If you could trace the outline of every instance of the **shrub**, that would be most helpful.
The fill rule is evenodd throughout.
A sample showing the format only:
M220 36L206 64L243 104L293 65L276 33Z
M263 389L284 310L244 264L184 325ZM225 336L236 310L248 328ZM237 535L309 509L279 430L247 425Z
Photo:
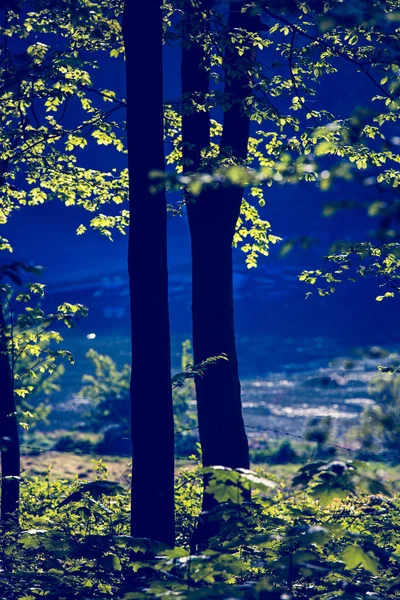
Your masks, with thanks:
M108 481L104 463L98 462L96 481L53 482L50 473L24 482L21 501L21 528L10 529L0 539L2 566L0 574L0 595L8 600L36 600L43 597L49 600L138 600L170 598L177 600L197 600L201 598L236 598L246 600L281 600L285 597L300 600L384 598L390 600L398 599L400 527L400 498L366 470L360 471L353 463L336 460L310 463L298 470L291 485L282 486L265 474L242 470L210 469L208 487L220 503L213 514L220 524L219 534L211 539L209 548L198 555L190 555L190 542L200 510L202 470L196 466L179 474L176 481L176 516L179 546L171 550L150 540L133 538L129 536L129 492L117 482ZM253 488L253 502L245 501L240 489Z
M380 451L384 450L390 453L390 457L397 462L400 458L400 376L397 372L389 373L381 373L372 380L369 387L369 391L376 402L372 405L368 406L363 410L360 432L360 437L363 449L367 450Z
M92 349L86 354L94 369L94 373L84 375L82 379L84 384L79 395L90 400L91 407L86 417L88 427L103 434L103 442L98 448L106 453L126 454L131 450L129 438L130 422L130 366L125 364L120 370L110 356L100 354ZM197 439L196 429L197 421L195 410L195 391L193 378L191 346L187 339L182 345L182 355L181 362L182 372L175 377L173 383L173 396L175 420L176 442L176 453L181 456L187 456L195 452Z
M73 452L86 453L88 454L94 451L96 447L96 442L92 437L74 433L67 433L60 436L53 446L53 451L66 452Z

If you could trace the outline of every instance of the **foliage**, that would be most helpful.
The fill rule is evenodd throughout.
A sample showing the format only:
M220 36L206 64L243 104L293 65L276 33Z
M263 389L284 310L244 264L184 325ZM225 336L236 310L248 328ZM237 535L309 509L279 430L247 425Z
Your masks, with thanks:
M318 269L313 271L305 269L299 277L300 281L313 285L319 283L318 292L319 296L326 296L334 293L338 284L346 280L353 282L361 278L371 277L377 280L379 288L383 288L383 293L376 296L376 301L381 302L386 299L393 298L400 289L399 282L400 277L399 242L393 242L385 244L379 246L371 242L362 242L343 247L339 253L331 254L325 258L334 264L334 270L328 270Z
M45 440L43 440L43 435L40 436L40 444L43 448L43 443L47 443L52 450L59 452L69 452L75 454L90 454L98 446L100 441L96 435L83 432L57 432L52 436L46 435ZM50 438L52 437L56 438L53 440Z
M180 473L176 481L177 515L179 547L169 549L154 541L129 537L128 493L116 482L109 482L104 464L97 462L96 481L53 482L50 470L46 477L25 481L22 487L22 528L11 530L1 540L3 570L0 574L0 592L9 600L35 600L44 596L50 600L109 598L124 600L173 597L187 599L229 597L252 599L281 598L287 595L294 599L386 597L390 599L398 597L399 556L398 521L400 501L397 493L370 476L368 466L339 461L310 463L299 470L291 486L284 486L267 474L218 468L211 470L209 485L225 502L217 507L218 519L223 516L220 534L211 540L209 548L199 554L190 555L190 539L200 507L202 471L199 467ZM253 489L253 503L243 502L237 484Z
M266 186L311 182L324 192L330 190L335 192L334 200L326 204L323 214L329 216L346 207L366 209L370 216L380 218L374 235L380 248L382 240L390 245L381 251L397 255L398 228L399 140L398 131L399 99L398 25L399 3L395 0L370 3L353 1L344 3L333 0L324 2L287 0L279 3L254 2L238 4L238 10L248 13L250 27L229 32L223 12L217 3L203 3L193 0L203 18L186 16L183 1L167 4L171 23L173 14L177 19L175 38L179 38L181 19L187 24L191 34L190 42L201 45L207 58L204 68L216 84L207 96L182 97L182 112L196 112L218 107L224 111L238 99L225 96L218 84L224 79L239 77L238 69L224 72L224 49L233 47L241 58L250 47L257 53L257 61L249 66L250 89L242 108L261 129L250 136L248 165L235 164L229 148L217 148L222 127L213 121L211 147L203 149L203 164L198 172L166 176L167 185L188 187L191 194L197 196L205 186L237 185L251 187L242 208L251 207L250 228L246 230L240 217L235 243L239 243L248 254L248 266L255 266L258 253L267 253L269 245L279 239L269 234L269 223L258 221L258 207L265 205ZM356 106L350 97L342 100L335 112L326 111L326 99L320 97L320 90L327 85L334 86L335 76L354 76L355 85L364 79L369 85L362 106ZM173 148L169 158L180 170L179 119L171 112L171 140ZM311 271L301 278L313 284L315 276L326 276L328 283L337 283L336 274ZM361 263L375 256L363 241L357 253ZM375 275L393 273L397 265L392 264L389 272L383 260L374 267ZM339 256L332 253L327 259L341 262L352 253L348 245ZM343 189L356 198L350 201L342 199ZM203 25L206 18L216 25L210 29ZM320 288L321 296L327 292Z
M124 430L128 430L130 426L129 396L130 382L130 367L126 363L120 371L110 356L102 355L92 349L85 355L91 362L94 369L94 375L86 374L82 377L82 381L85 385L81 389L79 393L81 396L90 400L92 404L88 417L90 426L97 430L99 430L110 424L117 424Z
M130 379L130 366L125 364L120 370L110 356L102 355L92 349L87 354L94 368L94 375L84 375L82 380L84 384L80 392L81 396L90 400L92 405L87 417L87 423L97 431L110 432L114 431L113 427L117 426L116 432L120 436L129 432L130 426L130 405L129 401ZM176 438L176 450L179 455L189 456L196 448L197 437L195 433L197 420L193 407L195 402L194 375L202 376L205 369L209 367L218 359L223 359L223 357L211 358L200 365L193 367L192 360L190 341L186 340L182 344L181 372L174 375L172 379Z
M332 417L329 416L325 417L314 417L308 421L306 430L304 436L305 440L318 444L314 450L313 457L321 459L333 458L336 453L336 449L334 445L330 447L329 443L332 443L335 436L335 426Z
M165 102L165 138L170 147L166 162L175 170L153 176L165 179L168 186L189 187L192 196L198 196L204 186L248 185L234 241L246 254L248 267L256 266L259 254L268 254L270 245L280 241L262 214L268 187L307 180L325 191L342 182L368 190L367 213L382 217L378 233L396 242L398 206L397 187L399 178L397 145L398 99L398 1L392 0L369 4L354 2L345 14L338 0L299 2L292 0L267 6L262 2L244 3L242 9L255 19L252 29L229 31L223 10L214 1L189 23L192 43L201 43L208 61L203 66L214 85L207 97L182 98L180 104ZM15 210L26 204L36 205L57 197L67 205L79 204L94 214L90 224L110 238L115 227L124 233L130 219L123 205L127 197L127 170L103 172L80 165L82 150L94 142L125 153L124 99L117 98L115 91L97 88L94 82L100 59L122 60L123 48L120 20L123 3L119 0L104 0L98 4L81 0L73 3L23 1L4 5L6 18L0 31L4 39L2 68L0 72L2 112L1 164L2 222ZM211 119L211 147L202 149L203 163L199 171L182 176L181 113L228 108L234 100L224 95L219 85L224 77L236 78L236 70L223 74L223 53L228 46L235 49L239 58L250 47L258 53L250 72L250 92L243 108L259 129L250 135L248 165L235 164L230 148L219 148L221 124ZM344 115L327 112L318 95L322 86L348 65L357 77L368 79L371 87L364 107L357 109L349 103ZM165 43L181 42L182 23L190 19L181 0L164 3ZM332 214L344 204L341 198L325 207L324 214ZM122 209L114 215L102 208L113 203ZM182 201L170 209L174 215L183 207ZM208 18L215 26L208 30L203 23ZM2 239L2 248L10 249L8 241ZM77 229L80 235L87 229L84 224ZM16 184L23 175L24 185Z
M120 369L110 356L100 354L91 348L87 354L94 368L94 374L85 374L82 379L84 385L79 392L80 396L89 399L91 403L91 407L86 417L87 426L97 431L102 431L104 435L104 445L99 444L98 448L105 452L130 452L129 440L125 443L120 442L122 437L128 439L130 427L130 405L129 401L130 385L130 367L126 364ZM197 417L194 409L195 399L194 376L202 377L205 371L219 360L226 360L225 356L211 357L199 365L193 365L190 340L185 340L182 345L181 367L182 371L175 374L172 379L175 426L175 448L178 456L187 456L196 451L197 437Z
M331 293L342 279L373 275L385 289L377 301L392 297L398 289L398 186L400 181L396 135L399 115L398 46L399 3L395 0L366 2L274 1L255 1L242 8L257 18L257 28L229 31L218 3L210 3L210 9L192 24L193 41L205 48L212 91L204 98L187 98L165 107L166 139L171 149L167 162L179 173L153 174L155 180L198 196L204 186L247 185L234 243L244 249L250 267L279 240L262 214L265 190L278 185L310 182L325 191L342 181L385 195L385 201L368 200L368 214L381 217L378 240L349 244L328 255L333 269L306 271L299 278L312 285L321 282L320 295ZM116 482L105 482L104 465L98 463L98 482L51 482L50 477L24 482L21 508L22 530L10 528L1 539L0 592L10 600L93 598L211 598L215 597L327 599L399 598L399 496L356 463L337 461L317 461L301 468L293 481L295 489L277 485L269 475L217 467L208 472L208 491L220 501L212 516L221 524L219 533L202 554L190 555L190 540L200 508L202 472L198 467L179 475L176 488L179 548L170 550L152 541L128 536L127 495ZM127 195L127 170L104 172L84 167L81 151L95 142L124 153L124 122L115 115L126 103L111 90L97 89L93 84L98 52L122 59L121 2L9 0L0 4L5 17L0 30L3 40L0 65L0 222L5 223L14 210L58 198L68 206L78 204L94 214L91 225L110 238L113 227L123 232L129 222L126 209L111 215L100 212L107 203L123 204ZM224 52L229 45L241 57L248 48L258 49L259 59L250 72L251 91L243 107L260 129L250 135L248 164L236 164L230 148L220 148L221 125L213 120L211 147L203 149L201 171L183 176L181 136L181 113L209 109L223 111L236 101L220 92ZM9 308L8 351L22 401L42 375L54 376L56 360L70 356L52 347L62 337L46 328L62 322L68 326L84 307L65 304L48 317L30 301L44 290L35 283L15 297L6 285L2 295ZM129 370L92 351L96 374L87 378L85 392L93 399L96 427L113 418L124 427L129 427ZM344 63L370 82L372 91L366 108L331 114L319 103L318 88L335 75ZM213 364L190 366L186 346L181 374L174 378L176 403L183 425L192 427L189 399L193 393L192 378ZM393 428L384 433L387 444L397 444L397 385L395 375L383 379L384 408L375 413L374 432L389 420ZM181 0L164 4L166 42L180 39L182 20L186 18ZM39 361L18 371L17 358ZM242 490L253 489L253 502L243 502ZM326 217L338 210L337 203L324 207ZM322 439L328 434L319 428L308 435ZM213 27L205 33L204 18L212 19ZM1 237L0 248L10 250L10 243ZM238 76L233 69L226 77Z
M250 460L252 464L265 464L274 465L296 463L302 462L311 455L310 449L303 445L295 445L290 442L291 441L285 440L276 445L276 443L271 444L264 439L258 443L253 440L250 440Z
M390 460L397 461L399 457L400 429L400 379L397 372L378 373L371 381L369 388L370 393L375 402L371 405L366 407L363 413L359 434L364 449L387 453Z
M4 12L0 29L2 40L0 51L0 101L2 108L0 119L0 192L2 199L0 210L0 223L5 224L13 211L27 205L35 206L56 198L68 206L79 204L89 211L98 213L92 220L91 225L110 237L109 222L119 229L126 227L127 211L123 210L115 216L100 214L99 208L107 203L121 204L126 196L127 182L127 170L106 172L84 166L81 160L82 150L94 143L112 147L124 153L123 122L114 119L115 114L126 103L116 97L115 91L97 88L93 83L101 55L119 56L122 51L121 27L118 20L122 10L122 3L111 0L98 3L82 0L71 2L32 0L20 0L15 3L7 3L0 5ZM11 250L9 243L2 239L2 249ZM83 225L78 228L78 233L83 233L87 227Z
M87 309L82 304L62 303L54 313L46 314L40 307L40 301L44 298L45 286L40 283L23 283L21 272L37 274L37 269L16 263L0 267L0 299L4 322L2 328L5 344L5 350L9 358L15 394L18 400L17 405L20 412L21 425L24 429L29 427L27 421L32 425L47 416L48 411L43 403L37 403L37 399L58 390L57 381L65 371L62 361L75 362L72 355L68 350L55 348L64 341L58 330L61 324L69 328L74 327L77 320L87 315ZM6 283L7 279L13 283Z
M196 451L196 444L198 440L197 429L197 423L196 402L194 378L195 373L193 369L193 358L190 340L185 340L182 344L181 367L181 372L175 375L172 380L173 388L173 395L175 422L175 451L178 456L188 456Z
M369 214L381 216L383 225L379 230L392 239L396 236L398 165L397 140L398 100L397 17L399 6L395 0L378 2L367 9L352 1L350 14L344 14L337 0L323 2L286 2L266 7L262 2L246 3L242 9L256 19L254 29L229 31L220 7L214 2L190 23L191 41L202 45L208 59L204 68L216 85L205 98L182 98L178 105L165 102L165 141L171 146L166 162L175 169L166 174L154 173L155 178L166 180L168 187L188 187L192 196L198 196L204 186L237 185L250 187L245 195L234 241L246 254L248 267L256 266L258 254L268 254L270 245L280 241L262 215L267 187L302 181L313 182L324 192L340 181L364 186L373 193L367 207ZM1 32L5 40L3 68L0 73L3 111L2 162L2 221L6 221L13 210L26 204L36 205L57 197L68 205L79 204L93 213L91 225L110 238L115 227L124 233L129 221L126 208L115 214L101 212L106 204L122 205L127 197L127 170L105 172L80 166L81 150L94 142L124 152L124 115L117 117L126 104L114 91L97 88L93 83L100 56L110 55L113 60L122 60L123 48L120 21L123 2L108 0L95 4L82 0L69 4L24 0L17 11L7 4L7 17ZM259 55L251 68L250 93L243 108L260 128L250 135L248 165L235 164L230 148L220 149L221 124L211 119L212 143L203 150L203 163L199 171L182 176L181 113L229 107L233 100L222 93L219 84L223 78L223 55L229 45L242 57L246 48L254 48ZM371 93L362 109L355 110L350 103L344 116L326 111L319 99L319 89L347 64L358 77L366 77L371 84ZM171 43L181 40L182 23L191 17L185 13L182 0L164 3L165 41ZM333 214L344 202L340 199L325 208L324 215ZM216 26L209 31L203 27L204 19L210 19ZM16 187L18 174L23 174L25 185ZM171 213L178 214L184 205L181 201ZM234 78L237 74L234 69L224 76ZM375 191L385 196L383 200L376 200ZM87 228L83 224L77 230L81 235ZM6 240L2 240L2 248L11 248Z
M18 5L4 4L5 20L0 32L4 40L0 73L0 100L2 104L0 146L0 190L3 200L0 212L0 223L5 224L13 211L25 206L35 206L54 199L60 200L67 206L79 205L94 214L89 225L111 239L114 229L124 234L129 223L129 212L123 205L127 201L128 173L127 168L105 172L87 166L82 160L82 151L95 143L126 154L124 112L127 100L117 97L116 90L99 88L95 85L96 69L110 57L114 60L123 59L121 19L123 4L122 0L105 0L95 3L79 0L73 3L47 2L40 0L21 0ZM256 206L265 204L261 187L254 186L249 197L257 199L255 204L244 199L234 244L240 246L247 255L248 267L255 266L258 254L268 254L269 246L280 239L272 234L269 222L260 217ZM166 141L173 145L166 161L180 171L180 113L167 102L165 109ZM176 39L176 32L172 22L180 10L178 1L174 7L165 4L165 41ZM258 148L262 139L251 139L251 159L265 161ZM238 184L241 176L227 155L223 167L228 166L230 177ZM216 169L211 159L218 148L215 140L209 154L209 168ZM6 238L0 238L0 249L12 251L12 247ZM219 41L219 52L223 52L227 39L226 33ZM213 130L217 141L220 132L220 125L214 121ZM190 184L194 192L201 189L200 179ZM87 229L87 224L81 224L76 231L81 236ZM110 204L119 207L116 213L108 208ZM171 207L172 214L179 213L179 209Z

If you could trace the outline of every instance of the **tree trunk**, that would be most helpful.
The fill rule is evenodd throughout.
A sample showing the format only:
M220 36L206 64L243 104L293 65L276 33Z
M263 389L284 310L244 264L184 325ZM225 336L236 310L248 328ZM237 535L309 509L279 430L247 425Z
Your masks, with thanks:
M136 1L126 0L124 15L124 32L126 55L127 93L127 124L130 203L130 225L128 259L131 302L132 364L131 388L132 436L133 448L131 534L136 537L145 537L174 546L174 432L171 383L169 314L168 309L167 232L166 195L164 189L151 194L149 174L153 170L164 171L163 111L162 28L161 0Z
M192 247L192 302L194 359L196 363L225 352L229 361L221 361L207 370L202 378L196 378L196 389L200 434L204 466L220 465L233 468L249 468L249 451L242 413L241 395L235 339L234 322L232 246L236 223L239 216L243 190L237 187L204 191L196 200L188 198L187 207ZM249 93L248 64L254 60L254 51L249 49L240 57L232 44L226 49L224 66L226 75L234 68L237 77L226 76L225 93L231 104L229 109L225 112L221 148L225 153L231 153L236 163L246 162L250 122L249 115L244 112L245 100ZM200 65L207 59L200 45L194 42L190 45L190 28L184 26L184 38L182 62L182 92L184 97L208 94L209 86L209 75ZM196 171L200 166L200 150L209 144L209 113L201 111L191 114L183 114L182 130L184 163L186 171ZM250 23L249 16L240 12L240 4L231 2L228 23L229 32L238 27L247 28ZM203 510L207 511L215 505L215 499L204 493ZM184 15L196 12L189 0ZM201 8L207 7L205 1Z
M0 438L2 479L1 484L1 522L12 520L18 521L20 464L20 448L18 424L14 394L12 372L5 334L6 329L3 308L0 302Z
M223 215L205 221L200 217L192 220L191 224L193 273L193 293L192 300L193 322L193 342L195 362L205 361L208 357L226 354L228 361L221 360L215 365L209 367L203 377L197 378L196 385L200 439L202 447L204 466L214 466L219 465L232 468L249 468L248 444L242 414L241 395L235 339L232 270L232 239L230 235L221 235L226 220ZM203 510L208 510L215 505L214 499L207 494L204 494ZM221 200L217 193L214 199L215 204Z

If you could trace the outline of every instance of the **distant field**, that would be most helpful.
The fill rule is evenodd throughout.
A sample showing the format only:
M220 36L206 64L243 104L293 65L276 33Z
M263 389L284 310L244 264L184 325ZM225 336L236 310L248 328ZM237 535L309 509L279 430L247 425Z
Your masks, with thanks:
M286 434L303 435L310 419L317 417L331 417L335 436L343 441L349 430L358 425L363 409L373 401L369 389L370 380L377 375L379 365L390 364L392 354L381 358L378 348L369 348L364 352L354 353L353 349L340 347L329 340L317 338L300 338L287 340L274 350L275 369L261 369L262 362L267 367L267 355L274 343L273 338L263 338L248 340L246 345L257 346L259 362L253 366L253 375L248 358L243 368L248 374L242 374L242 396L245 420L249 435L265 433L267 437L274 439ZM63 381L63 392L54 396L54 410L51 416L51 428L74 429L85 411L84 405L80 405L73 396L80 390L82 374L91 372L91 365L84 355L91 346L101 353L112 353L114 359L120 364L129 362L129 337L100 331L95 339L89 341L82 332L71 332L66 344L70 347L77 359L75 366L69 368ZM173 340L173 366L176 372L179 368L181 343L185 337L175 336ZM246 339L238 337L239 353L245 354ZM279 352L283 356L278 370L276 363L276 356Z
M62 479L71 480L76 478L83 479L95 479L95 458L101 458L89 455L53 452L49 451L38 455L33 455L23 456L21 461L22 465L22 475L27 478L44 475L49 472L52 479L58 480ZM129 460L125 458L115 457L104 457L103 462L107 465L109 479L114 480L120 479L128 481L129 465Z
M26 455L21 457L22 477L31 478L37 476L43 476L49 473L51 479L58 480L72 480L76 478L86 480L90 480L96 478L96 463L101 459L107 468L108 476L110 480L117 480L129 486L130 463L130 459L124 457L112 456L99 456L50 451L36 455ZM177 472L183 467L190 466L190 461L186 460L177 460L176 465Z

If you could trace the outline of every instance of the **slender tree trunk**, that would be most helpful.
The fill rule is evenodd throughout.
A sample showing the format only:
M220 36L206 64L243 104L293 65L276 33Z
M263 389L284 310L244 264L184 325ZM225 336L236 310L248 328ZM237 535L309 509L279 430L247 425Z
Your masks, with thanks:
M1 522L12 520L18 522L20 462L20 448L18 422L13 387L13 380L5 334L5 321L2 306L0 302L0 439L2 480L1 485Z
M236 223L239 216L243 190L237 187L204 191L193 203L189 197L187 206L192 246L192 302L194 359L196 363L225 352L229 361L220 361L206 371L204 377L195 379L200 433L204 466L220 465L233 468L249 468L249 451L242 413L241 395L235 339L233 290L232 245ZM249 116L244 110L246 98L249 94L248 62L254 61L254 51L246 51L241 58L233 46L226 48L224 71L228 75L231 69L235 69L236 77L226 77L225 93L231 104L224 117L221 151L232 155L236 162L246 162L250 122ZM209 76L203 67L206 57L200 44L190 43L191 25L186 25L183 30L184 36L182 63L182 91L184 99L201 97L209 92ZM182 127L184 164L186 171L196 171L200 166L200 150L209 144L209 113L202 111L184 115ZM238 27L245 28L249 27L249 16L240 12L241 4L231 2L228 23L229 32ZM200 21L199 11L189 0L185 9L185 15L194 14L193 24ZM215 505L214 499L205 493L203 499L203 510L208 510ZM199 8L207 8L208 4L205 0Z
M1 297L0 299L0 442L1 464L1 506L0 517L2 523L12 520L18 522L20 465L20 446L18 420L16 413L16 407L14 393L14 383L6 337L6 326ZM3 36L0 52L0 60L7 60L7 37ZM7 169L7 161L1 161L0 166L0 185L4 184L4 173ZM6 29L8 20L7 11L5 8L3 25Z
M130 226L128 260L131 302L132 354L131 394L133 459L132 464L132 497L131 534L136 537L146 537L174 546L174 435L170 359L170 339L168 301L167 241L166 195L164 189L151 194L149 174L153 170L164 171L163 115L162 27L161 0L125 1L124 30L126 57L127 89L127 124L130 203Z

